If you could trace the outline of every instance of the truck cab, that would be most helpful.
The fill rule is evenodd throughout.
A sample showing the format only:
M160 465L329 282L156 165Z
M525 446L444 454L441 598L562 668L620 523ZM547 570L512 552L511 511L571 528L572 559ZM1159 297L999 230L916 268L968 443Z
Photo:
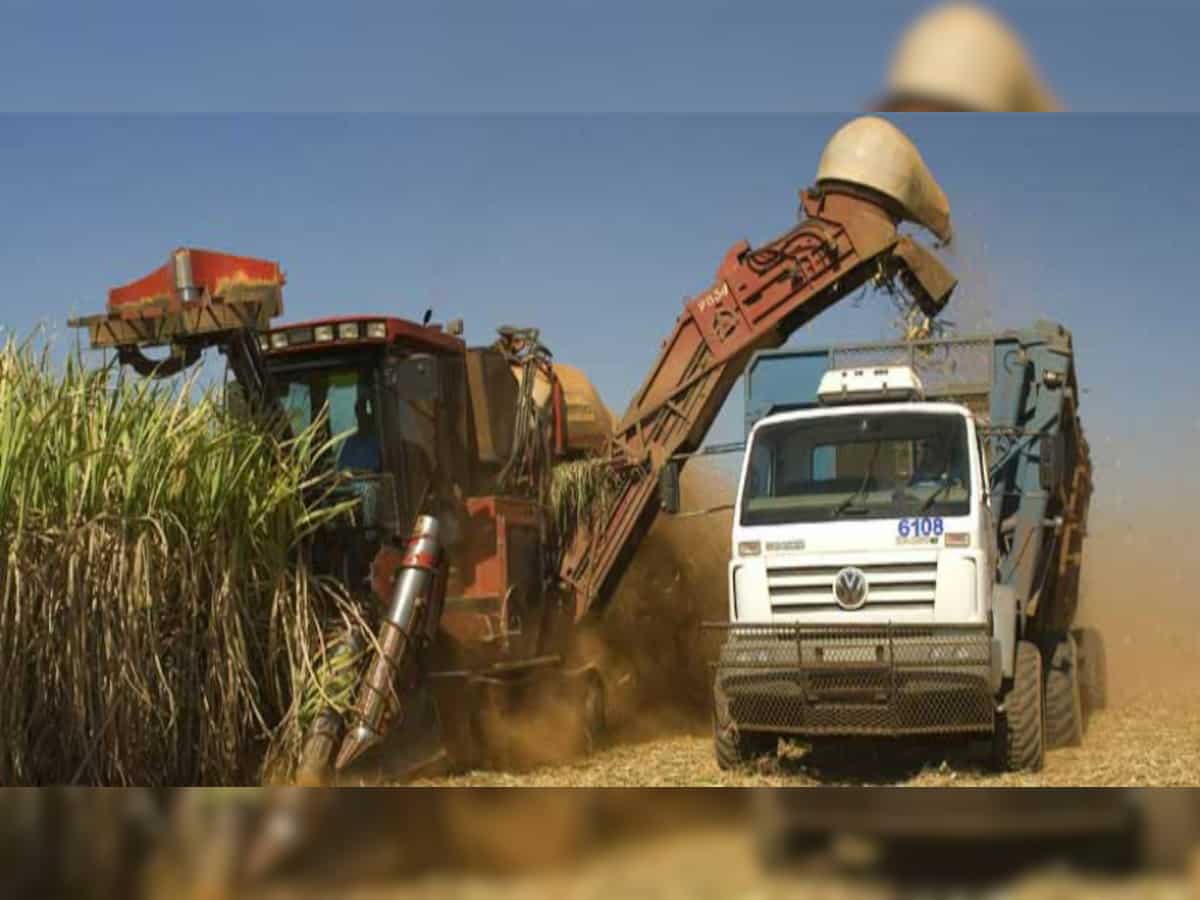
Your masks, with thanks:
M924 402L920 382L909 368L830 371L821 383L820 408L767 415L750 433L735 509L730 574L730 618L736 622L819 624L943 623L987 625L994 556L987 473L974 415L960 404Z

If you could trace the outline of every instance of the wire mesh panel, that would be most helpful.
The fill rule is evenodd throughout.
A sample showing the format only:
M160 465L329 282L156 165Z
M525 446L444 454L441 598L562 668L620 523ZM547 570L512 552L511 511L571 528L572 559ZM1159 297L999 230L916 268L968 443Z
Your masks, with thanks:
M968 407L984 425L989 422L995 339L990 334L947 338L933 338L913 341L839 345L799 350L786 349L759 352L746 372L745 414L747 435L758 419L774 411L817 406L817 392L822 375L831 370L897 366L908 366L918 374L927 399L960 403Z
M994 725L991 634L985 627L873 626L738 626L730 627L716 667L714 698L718 720L744 730L815 735L903 735L990 732Z
M993 357L993 341L986 337L934 339L907 343L850 345L830 348L829 368L856 368L905 365L916 371L929 398L962 403L984 419L988 416Z

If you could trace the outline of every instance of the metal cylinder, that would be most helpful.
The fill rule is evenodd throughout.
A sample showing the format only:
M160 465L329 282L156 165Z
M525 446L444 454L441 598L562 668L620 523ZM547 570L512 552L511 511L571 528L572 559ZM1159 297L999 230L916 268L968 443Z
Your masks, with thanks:
M353 719L353 725L344 740L336 761L336 768L341 771L372 746L382 740L386 727L401 711L395 681L405 665L408 649L419 628L420 614L428 609L441 553L438 522L433 516L419 516L414 525L394 586L388 612L377 637L375 656L361 688Z
M199 297L200 292L194 281L190 254L185 248L174 252L172 256L172 261L176 291L180 300L186 302L194 300Z

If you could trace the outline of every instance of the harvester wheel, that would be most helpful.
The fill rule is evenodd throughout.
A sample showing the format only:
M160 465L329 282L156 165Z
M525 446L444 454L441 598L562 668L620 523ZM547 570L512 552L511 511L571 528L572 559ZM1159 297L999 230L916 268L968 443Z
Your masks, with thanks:
M583 677L579 711L581 719L581 727L585 753L589 754L598 749L605 734L607 723L605 690L602 678L595 670L589 670Z
M997 748L1000 765L1008 771L1040 771L1044 763L1046 727L1043 691L1043 669L1041 655L1036 645L1026 641L1020 641L1017 646L1014 673L1014 682L1005 699L1005 710L999 723Z
M1045 703L1046 709L1046 741L1049 748L1078 746L1082 743L1085 725L1080 680L1079 654L1074 638L1067 636L1056 644L1046 676Z
M1080 683L1082 701L1086 715L1106 708L1108 696L1107 683L1106 653L1103 638L1097 629L1088 627L1078 630L1076 637L1079 660Z
M720 770L733 770L744 766L755 758L774 754L778 748L778 738L773 734L742 731L738 728L729 713L727 699L719 687L714 687L714 711L713 718L715 759Z

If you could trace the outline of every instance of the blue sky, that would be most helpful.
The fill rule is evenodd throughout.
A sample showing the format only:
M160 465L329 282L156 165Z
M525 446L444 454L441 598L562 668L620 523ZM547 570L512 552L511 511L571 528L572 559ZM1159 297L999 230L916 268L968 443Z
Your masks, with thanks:
M289 111L380 110L421 112L787 112L859 109L879 91L892 48L903 29L928 2L845 0L831 3L713 0L559 0L325 3L211 0L188 6L133 0L116 5L52 0L0 0L0 108L23 111ZM1200 68L1195 51L1200 5L1182 0L1023 0L995 3L1023 37L1051 85L1072 110L1196 110Z
M288 271L288 318L362 311L418 317L430 305L440 319L465 317L469 340L486 343L500 323L537 324L560 359L584 367L608 403L621 412L671 327L683 298L706 288L726 248L743 236L759 244L794 224L798 189L809 183L825 140L848 116L440 116L8 117L0 119L0 323L21 334L40 322L60 327L70 314L100 311L106 288L146 273L181 243L279 259ZM950 198L959 238L945 258L963 282L946 315L959 323L1018 327L1041 315L1057 318L1075 331L1087 419L1108 504L1152 487L1193 483L1190 454L1200 435L1200 375L1193 363L1200 316L1193 298L1200 116L943 116L892 117L916 142ZM886 337L889 315L882 297L833 309L796 336L798 344ZM739 438L740 395L735 395L710 440Z

